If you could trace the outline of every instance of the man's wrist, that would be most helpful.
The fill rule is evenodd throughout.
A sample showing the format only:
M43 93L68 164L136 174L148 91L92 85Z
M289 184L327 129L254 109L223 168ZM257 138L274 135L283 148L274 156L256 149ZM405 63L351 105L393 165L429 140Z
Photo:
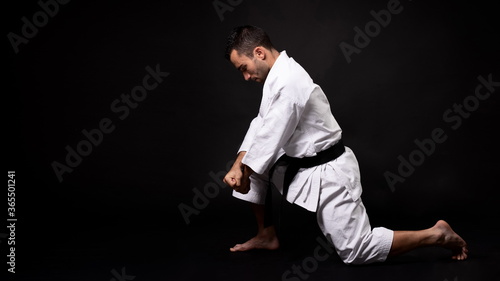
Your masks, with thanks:
M243 165L243 169L242 170L244 177L250 177L250 176L253 172L253 171L249 166L245 165Z
M237 157L233 165L233 168L237 168L239 170L243 172L245 166L242 162L244 155L245 157L246 151L242 151L240 152L239 152Z

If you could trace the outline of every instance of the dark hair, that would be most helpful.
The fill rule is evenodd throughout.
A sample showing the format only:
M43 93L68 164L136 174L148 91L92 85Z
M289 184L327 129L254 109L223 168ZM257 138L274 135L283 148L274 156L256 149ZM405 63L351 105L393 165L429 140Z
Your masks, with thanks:
M225 57L229 61L232 50L236 50L239 54L243 54L251 58L253 57L253 51L255 47L260 46L270 50L274 48L272 44L270 39L264 30L258 27L249 25L235 27L229 36L228 36L226 44Z

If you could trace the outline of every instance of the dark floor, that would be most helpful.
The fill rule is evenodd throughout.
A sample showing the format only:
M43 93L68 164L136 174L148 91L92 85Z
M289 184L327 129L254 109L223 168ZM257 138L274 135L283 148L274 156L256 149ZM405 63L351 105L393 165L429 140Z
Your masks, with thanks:
M315 256L315 250L320 244L315 240L322 237L309 213L295 210L298 215L293 221L282 221L282 248L277 251L256 251L240 253L230 253L228 248L238 242L243 242L254 234L253 226L247 222L251 217L244 211L240 221L235 220L237 212L229 213L212 209L207 216L198 218L189 225L173 227L168 220L164 221L125 216L109 219L92 218L93 224L82 224L76 217L74 222L65 222L72 227L63 226L61 222L46 222L39 233L31 232L26 240L18 239L19 247L15 279L11 280L91 280L114 281L137 280L346 280L419 280L434 281L496 280L500 274L500 231L478 227L478 223L453 221L456 230L469 243L470 255L468 260L459 262L451 260L448 250L437 248L420 249L380 264L350 266L343 264L335 253L322 260L328 254L324 248Z

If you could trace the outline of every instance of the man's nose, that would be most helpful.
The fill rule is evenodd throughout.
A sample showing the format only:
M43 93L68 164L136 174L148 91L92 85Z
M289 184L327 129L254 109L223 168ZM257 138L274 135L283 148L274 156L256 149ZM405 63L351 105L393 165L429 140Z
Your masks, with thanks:
M249 73L245 72L243 74L245 80L248 81L251 77L251 75Z

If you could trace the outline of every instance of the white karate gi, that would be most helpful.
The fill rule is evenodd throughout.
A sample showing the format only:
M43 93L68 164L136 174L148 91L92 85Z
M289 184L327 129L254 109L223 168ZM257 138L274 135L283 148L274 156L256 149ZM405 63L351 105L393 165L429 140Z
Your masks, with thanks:
M234 197L257 204L264 204L268 183L268 170L284 152L289 156L301 158L313 156L340 141L342 131L332 114L328 100L320 87L314 83L306 71L282 50L270 71L263 86L263 94L258 116L252 121L239 151L247 151L242 162L256 172L251 175L250 190L246 195L233 191ZM392 244L393 234L392 230L380 227L372 230L363 204L360 197L362 192L358 163L352 150L346 146L346 151L340 157L325 164L306 169L300 169L290 185L286 200L313 212L317 212L317 221L326 238L335 246L337 252L344 262L356 264L382 261L386 259ZM283 173L283 169L277 169L272 180L282 194L282 178L278 173Z

